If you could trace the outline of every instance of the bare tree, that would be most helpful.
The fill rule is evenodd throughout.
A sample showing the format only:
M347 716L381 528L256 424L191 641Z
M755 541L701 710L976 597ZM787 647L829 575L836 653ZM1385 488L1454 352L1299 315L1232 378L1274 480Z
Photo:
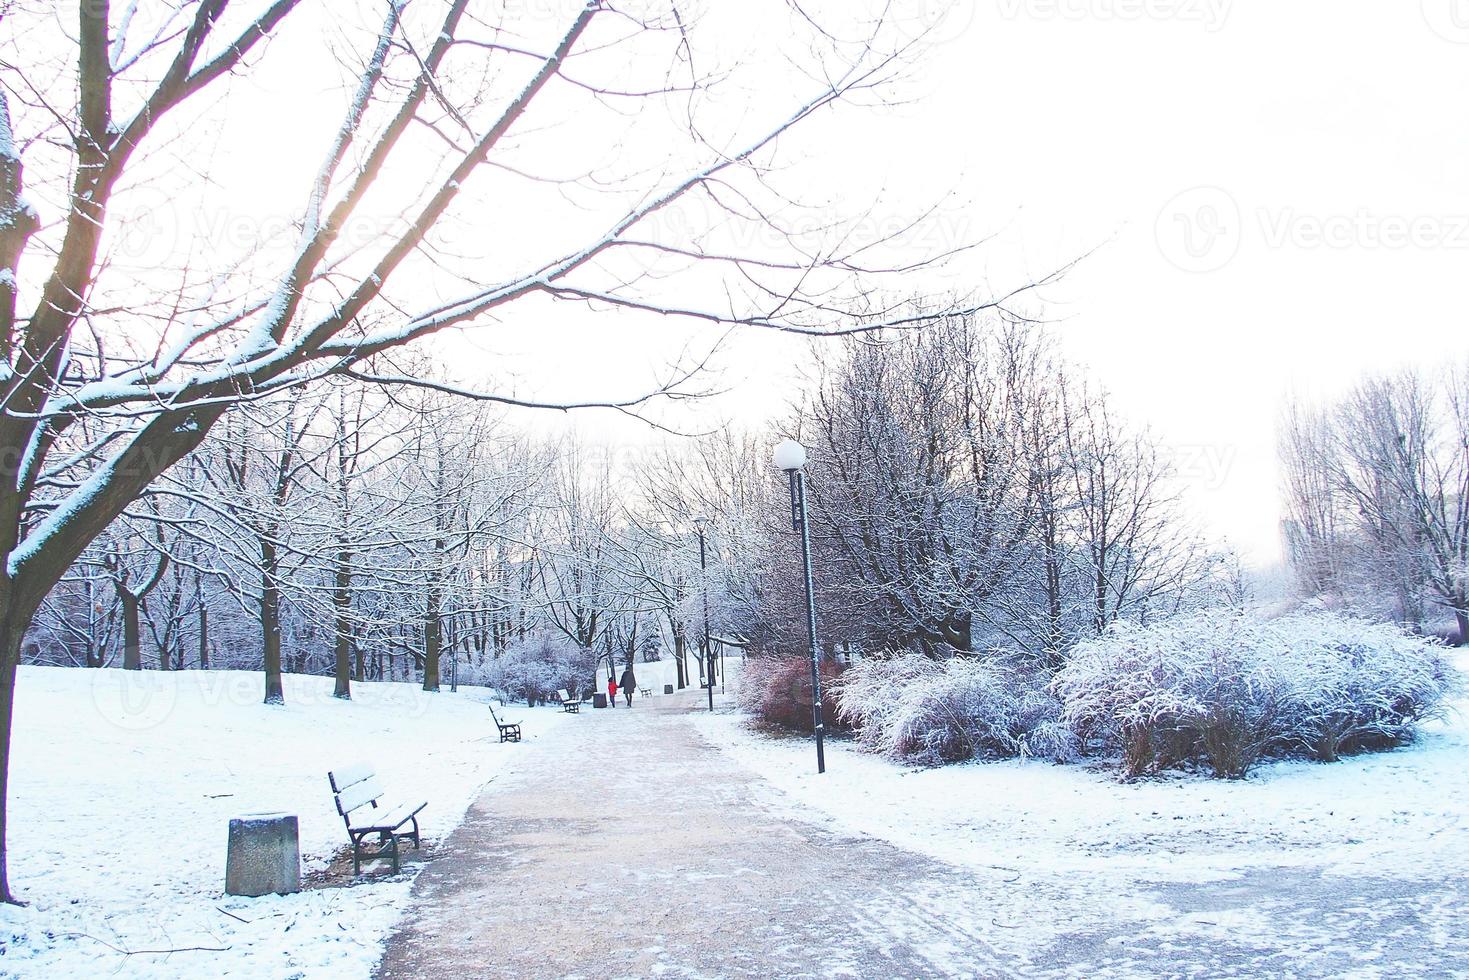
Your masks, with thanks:
M1171 473L1158 445L1144 432L1128 431L1111 413L1106 394L1082 388L1069 391L1064 416L1064 436L1069 474L1074 488L1071 522L1077 546L1074 560L1080 563L1089 598L1091 628L1098 634L1121 618L1140 620L1172 614L1208 574L1208 561L1201 543L1182 519L1177 491L1170 486Z
M680 682L687 682L687 666L681 661L689 637L700 632L688 623L687 606L692 589L700 583L695 519L706 518L706 552L708 571L702 582L709 590L714 630L751 639L767 639L774 627L767 588L774 558L782 552L772 544L772 523L783 510L783 490L773 483L766 438L726 427L703 436L668 443L646 454L635 466L634 521L650 539L649 551L656 555L661 572L647 576L680 665Z
M959 316L922 333L850 342L840 359L822 367L817 392L799 424L812 432L815 448L810 492L818 546L829 547L848 575L838 587L840 605L864 612L871 630L900 646L915 644L939 656L946 650L971 651L975 641L975 618L1018 569L1030 531L1035 497L1025 448L1025 423L1034 406L1044 352L1033 330L1022 325Z
M1328 414L1293 401L1287 407L1281 420L1278 449L1284 482L1284 531L1287 556L1299 580L1308 591L1317 594L1338 591L1342 584L1345 523L1341 488L1337 479L1334 458L1335 448L1332 421Z
M600 641L610 671L614 669L610 630L617 615L626 611L631 601L622 575L621 546L617 539L620 502L611 453L590 450L573 439L563 444L555 467L551 506L539 515L536 552L537 584L543 598L545 617L551 626L583 649L595 652Z
M115 589L123 623L123 669L142 670L142 605L150 593L157 587L169 565L169 555L163 543L161 525L153 524L154 542L142 537L125 521L119 521L112 526L111 543L104 556L103 563Z
M227 531L221 544L247 575L234 575L231 580L251 594L259 625L264 677L264 701L268 704L284 704L282 649L282 604L291 568L300 564L299 550L291 546L286 537L302 521L287 508L310 506L299 492L312 464L304 455L303 431L310 428L312 416L322 407L317 397L304 408L296 391L285 399L268 406L276 410L264 418L250 420L237 415L210 447L217 451L215 464L204 471L215 491L219 508L247 538L240 548L234 534Z
M1420 624L1428 602L1453 615L1461 643L1469 640L1469 407L1469 368L1462 367L1434 381L1414 371L1364 382L1336 409L1334 450L1328 472L1335 488L1350 505L1354 527L1362 545L1360 563L1371 569L1375 583L1392 591L1400 620Z

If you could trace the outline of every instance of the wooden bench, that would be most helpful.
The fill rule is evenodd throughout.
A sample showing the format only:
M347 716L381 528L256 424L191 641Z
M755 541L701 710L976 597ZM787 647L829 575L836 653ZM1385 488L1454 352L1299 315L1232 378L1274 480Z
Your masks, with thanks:
M578 713L582 702L580 699L573 700L566 689L560 689L556 693L559 702L566 713Z
M514 722L501 722L495 712L492 704L488 705L492 719L498 727L501 742L521 742L521 724Z
M332 771L328 775L338 813L342 816L353 848L354 875L360 874L362 860L390 856L395 874L400 870L399 840L411 840L417 850L421 843L417 814L427 806L426 802L385 804L381 801L385 792L370 765L358 764ZM375 834L378 838L378 850L369 853L363 850L364 839ZM402 829L411 824L411 830Z

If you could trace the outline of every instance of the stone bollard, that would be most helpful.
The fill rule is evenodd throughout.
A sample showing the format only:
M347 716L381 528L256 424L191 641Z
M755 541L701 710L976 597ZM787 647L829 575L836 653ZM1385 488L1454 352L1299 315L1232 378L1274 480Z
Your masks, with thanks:
M663 689L663 694L670 695L674 693L674 684L664 684Z
M299 839L298 820L296 815L281 813L245 814L230 820L229 825L225 890L227 894L254 897L274 893L279 895L300 891Z
M593 705L594 709L605 708L608 706L606 693L596 692L593 696Z

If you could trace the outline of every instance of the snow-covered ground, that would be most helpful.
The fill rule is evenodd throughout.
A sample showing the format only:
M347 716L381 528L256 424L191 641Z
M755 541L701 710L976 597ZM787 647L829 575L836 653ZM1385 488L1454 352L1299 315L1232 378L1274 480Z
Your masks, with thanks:
M708 738L783 792L770 802L849 833L867 834L954 864L1062 875L1104 896L1126 881L1198 882L1232 880L1255 869L1308 868L1322 873L1410 879L1448 879L1469 872L1469 701L1459 700L1444 722L1428 722L1418 742L1391 752L1353 757L1334 765L1290 761L1262 766L1244 781L1224 782L1189 776L1121 783L1113 771L1032 760L968 764L930 769L907 769L856 750L850 743L827 741L827 774L816 775L813 743L808 739L769 736L749 730L737 714L699 715L694 719Z
M438 841L456 826L485 783L524 755L524 746L499 743L480 688L428 695L409 684L357 684L350 703L333 699L330 678L287 675L285 708L261 705L262 681L258 673L122 671L23 667L20 672L12 764L10 838L11 882L28 908L0 907L0 976L295 977L366 977L409 892L411 875L281 897L234 898L223 895L227 820L242 813L281 810L299 815L304 871L321 870L347 840L327 786L326 771L354 761L371 761L392 796L414 796L430 802L421 819L425 837ZM501 712L523 722L528 743L568 718L557 709L518 706ZM136 951L205 948L165 954Z

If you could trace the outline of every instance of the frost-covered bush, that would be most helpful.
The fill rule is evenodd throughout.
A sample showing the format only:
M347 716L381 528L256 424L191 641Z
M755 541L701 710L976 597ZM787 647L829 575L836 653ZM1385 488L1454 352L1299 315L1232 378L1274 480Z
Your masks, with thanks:
M749 658L744 667L738 697L739 705L767 725L807 733L812 733L812 692L810 659L804 656L761 656ZM832 690L842 672L841 666L833 660L822 660L820 668L823 697L823 723L828 733L842 729L842 723L837 715Z
M1062 717L1081 741L1117 752L1129 777L1190 764L1207 765L1218 778L1241 778L1261 757L1306 749L1328 761L1344 750L1384 747L1410 737L1416 722L1436 709L1449 689L1452 675L1438 645L1390 626L1327 614L1291 616L1269 621L1236 612L1219 612L1174 619L1145 628L1120 623L1101 637L1079 644L1051 686L1063 703Z
M486 663L481 672L482 682L498 691L503 699L525 699L528 705L551 700L555 692L562 689L577 695L590 683L595 671L595 656L568 639L540 632L510 646L495 659Z
M1291 616L1276 624L1287 644L1279 665L1288 682L1284 699L1286 736L1295 748L1303 749L1322 761L1336 761L1343 753L1392 747L1411 738L1417 722L1437 712L1456 675L1439 646L1390 624L1325 614Z
M1074 741L1069 730L1059 724L1059 703L1046 689L1045 679L997 652L975 657L956 657L940 662L913 653L867 660L845 672L837 689L840 717L851 725L863 746L897 760L936 765L969 759L1039 755L1060 759L1071 756Z
M1233 612L1179 618L1147 629L1120 623L1103 636L1077 645L1052 687L1064 703L1063 717L1083 743L1100 742L1119 751L1124 769L1130 777L1195 761L1207 761L1219 777L1241 777L1273 740L1281 697L1281 682L1266 653L1269 646L1261 622Z

